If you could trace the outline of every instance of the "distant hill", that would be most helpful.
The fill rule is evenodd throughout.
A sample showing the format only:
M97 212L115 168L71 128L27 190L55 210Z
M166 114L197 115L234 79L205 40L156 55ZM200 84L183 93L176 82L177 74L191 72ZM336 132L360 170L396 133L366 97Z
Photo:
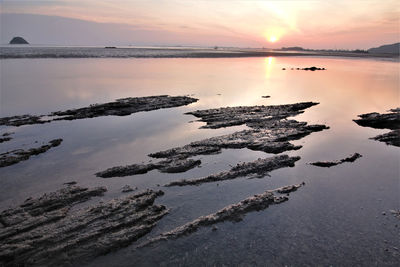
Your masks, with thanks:
M376 48L372 48L367 51L370 53L378 53L395 54L400 54L400 43L395 43L393 44L383 45Z
M15 37L8 43L11 44L29 44L24 38L20 37Z
M296 47L283 47L279 50L286 51L302 51L306 50L304 48L295 46Z

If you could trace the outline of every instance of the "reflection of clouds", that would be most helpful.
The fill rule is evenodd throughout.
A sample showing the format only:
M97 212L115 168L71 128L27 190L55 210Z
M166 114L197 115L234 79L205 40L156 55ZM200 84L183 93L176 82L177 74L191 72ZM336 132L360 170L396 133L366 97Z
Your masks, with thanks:
M93 97L95 92L93 91L77 89L70 89L65 91L65 97L66 97L71 100L78 100L76 99L82 100L86 100L93 99Z

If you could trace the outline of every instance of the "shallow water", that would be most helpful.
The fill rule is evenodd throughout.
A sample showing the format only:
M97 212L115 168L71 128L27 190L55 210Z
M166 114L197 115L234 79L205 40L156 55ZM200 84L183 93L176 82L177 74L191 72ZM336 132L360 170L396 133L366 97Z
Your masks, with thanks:
M0 116L27 114L45 114L54 111L80 107L125 97L165 94L174 95L192 95L201 100L188 106L133 114L125 117L105 117L18 127L0 127L0 133L15 132L13 140L0 144L0 153L15 148L28 148L56 138L64 138L63 144L45 153L14 165L0 169L0 209L12 206L27 198L60 188L64 182L76 181L83 186L105 185L109 190L102 199L124 196L120 191L125 184L141 189L154 188L180 178L195 178L228 169L240 161L250 161L271 155L246 149L238 150L225 150L219 155L201 156L202 166L181 174L162 174L155 170L145 175L108 179L97 178L93 174L109 167L147 161L147 154L213 136L237 131L246 127L239 126L215 130L198 128L204 123L192 122L195 118L184 113L193 110L226 106L283 104L304 101L320 102L295 119L327 125L331 129L313 134L293 143L303 145L302 149L287 154L301 157L294 168L286 168L271 172L271 176L260 179L239 179L197 186L161 188L166 194L156 201L172 210L149 235L154 236L255 194L278 187L305 181L306 185L290 195L290 200L262 211L247 214L243 221L219 223L217 231L205 228L189 236L137 250L132 246L96 259L90 265L121 266L134 264L138 266L171 265L370 265L395 265L400 262L399 219L390 214L390 209L400 209L399 189L400 159L399 149L367 138L388 131L361 127L352 121L359 114L385 111L399 106L399 62L364 59L282 57L270 58L190 59L18 59L0 60L1 67ZM329 168L320 168L306 164L313 161L341 159L356 152L364 156L356 161ZM312 71L290 70L309 66L326 67L325 71Z

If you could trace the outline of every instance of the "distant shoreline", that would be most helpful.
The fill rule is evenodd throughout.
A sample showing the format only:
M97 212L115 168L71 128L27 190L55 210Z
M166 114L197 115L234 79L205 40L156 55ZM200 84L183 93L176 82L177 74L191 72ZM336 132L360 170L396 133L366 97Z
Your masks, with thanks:
M256 49L222 48L217 49L207 48L182 48L178 47L174 48L140 48L136 47L122 48L117 47L112 49L101 47L50 47L16 46L8 47L2 46L0 49L0 59L36 58L232 58L255 57L269 57L292 56L316 56L339 57L368 58L399 58L399 55L393 54L362 53L330 51L284 51Z

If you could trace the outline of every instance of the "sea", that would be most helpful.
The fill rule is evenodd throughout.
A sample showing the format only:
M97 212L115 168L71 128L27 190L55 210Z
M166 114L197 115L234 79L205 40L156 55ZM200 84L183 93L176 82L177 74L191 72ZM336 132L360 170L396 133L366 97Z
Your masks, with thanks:
M62 144L28 160L0 169L0 210L15 206L29 197L36 197L63 187L63 183L74 181L85 187L106 186L109 191L100 199L104 201L125 196L120 189L126 184L139 190L160 189L166 193L155 201L171 210L142 241L252 196L278 187L305 182L305 186L290 194L289 201L263 210L247 213L240 222L227 221L216 224L217 230L205 227L190 235L138 249L136 243L88 262L89 266L343 266L398 266L400 262L400 218L392 214L390 210L400 210L400 149L369 138L389 131L358 126L354 121L361 114L373 112L383 113L400 106L400 75L398 58L341 57L317 56L232 56L233 49L227 49L230 57L190 56L194 53L226 53L219 48L144 48L42 47L0 47L0 117L28 114L37 115L113 101L120 98L159 95L186 95L200 99L195 103L181 107L136 113L128 116L110 116L17 127L0 126L0 134L13 131L12 140L0 144L0 154L15 149L25 149L62 137ZM221 154L199 156L202 162L201 166L180 174L165 174L155 170L146 174L106 179L95 177L95 173L111 167L150 161L148 154L211 137L246 129L246 125L216 129L202 129L204 123L185 113L196 110L222 107L289 104L310 101L319 103L292 119L313 124L326 124L330 129L315 133L291 143L303 146L300 150L281 153L301 157L294 167L275 170L268 176L256 179L241 178L196 186L176 187L162 187L166 183L180 179L198 178L229 169L240 162L246 162L275 155L244 149L224 149ZM363 156L354 162L327 168L312 166L309 162L338 160L358 152ZM313 66L327 69L315 71L296 70ZM94 198L88 204L96 203L100 198Z

